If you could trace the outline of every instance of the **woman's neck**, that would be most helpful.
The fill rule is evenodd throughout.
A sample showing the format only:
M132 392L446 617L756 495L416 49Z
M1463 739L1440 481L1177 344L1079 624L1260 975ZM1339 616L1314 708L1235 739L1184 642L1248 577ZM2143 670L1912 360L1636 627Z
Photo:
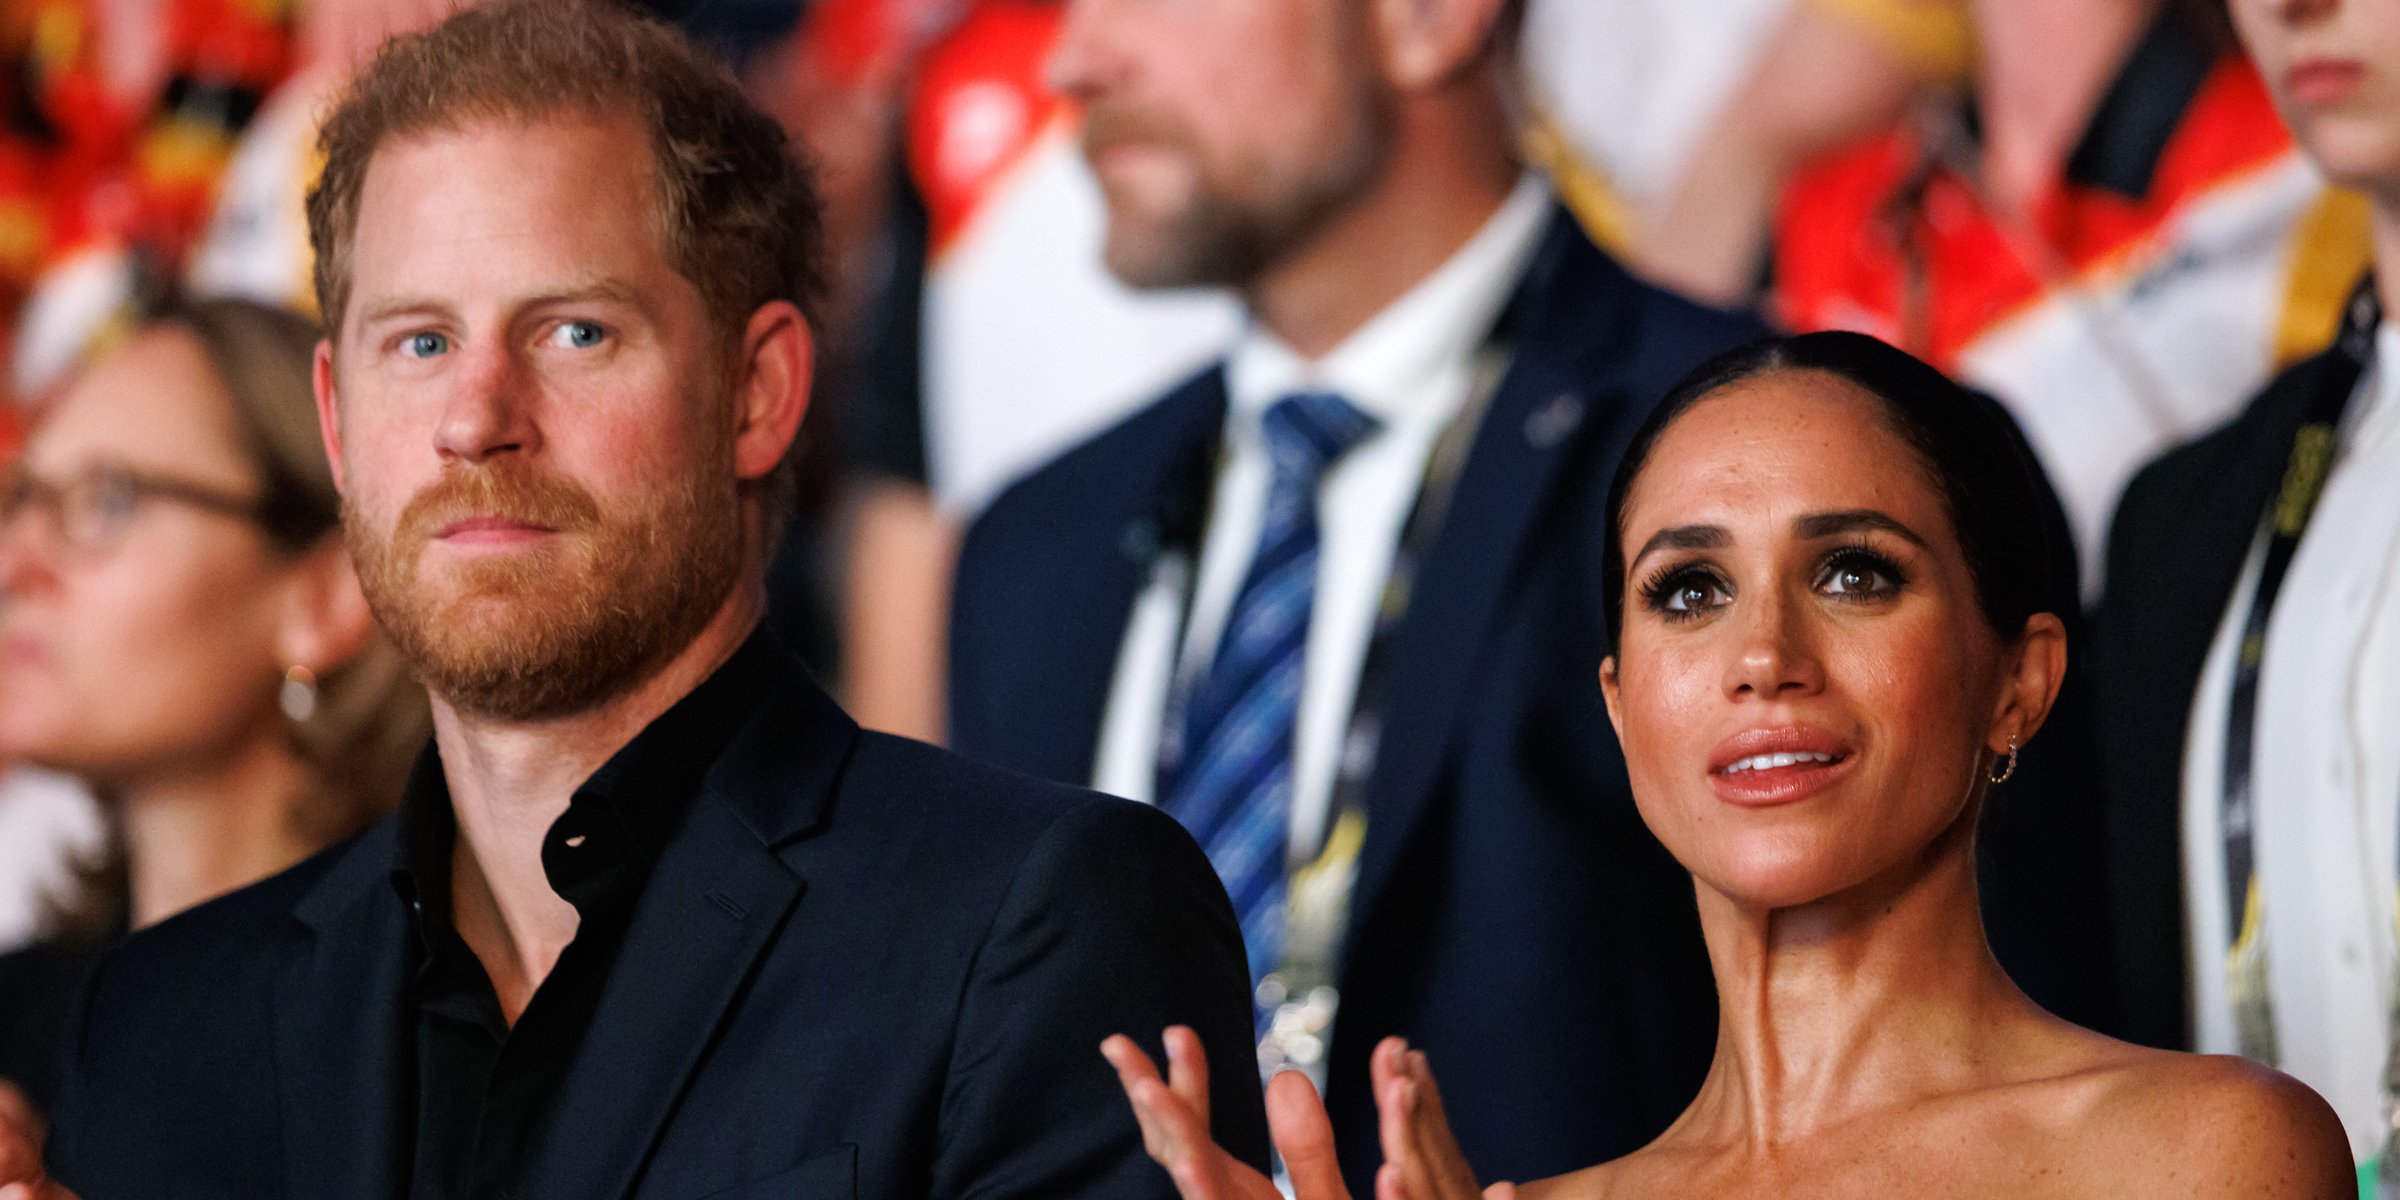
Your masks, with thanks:
M170 772L113 790L121 810L127 857L131 926L138 929L274 873L298 861L310 851L292 821L293 808L313 784L312 776L285 745L280 729L271 728L220 761L196 768Z
M1975 1086L2003 1056L1993 1052L2047 1018L2009 982L1991 955L1976 906L1971 812L1898 878L1876 881L1807 907L1772 910L1747 908L1703 885L1699 889L1700 911L1719 990L1720 1033L1716 1059L1701 1095L1678 1126L1709 1141L1765 1151L1878 1110Z

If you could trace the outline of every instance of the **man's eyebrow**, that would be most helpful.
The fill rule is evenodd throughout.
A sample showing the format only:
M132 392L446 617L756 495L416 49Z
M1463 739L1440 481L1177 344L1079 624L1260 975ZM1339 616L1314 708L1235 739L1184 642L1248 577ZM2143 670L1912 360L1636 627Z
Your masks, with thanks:
M1854 509L1834 512L1805 515L1794 520L1795 536L1803 540L1813 540L1866 531L1879 531L1891 533L1921 548L1927 548L1925 540L1903 523L1880 511L1869 509Z
M647 314L654 309L648 294L642 290L616 280L603 279L521 298L510 303L510 309L523 310L567 304L601 302L624 304ZM453 306L432 296L401 294L374 299L360 305L358 321L363 324L400 318L448 315L454 311Z
M1690 525L1663 529L1650 537L1627 564L1628 568L1659 549L1714 549L1730 544L1730 535L1723 527L1711 525Z
M449 306L429 296L398 295L378 298L362 302L358 309L358 323L363 324L403 317L440 315L450 312Z
M588 283L527 298L514 307L526 309L562 304L601 302L624 304L647 313L653 308L647 292L614 279L602 279Z

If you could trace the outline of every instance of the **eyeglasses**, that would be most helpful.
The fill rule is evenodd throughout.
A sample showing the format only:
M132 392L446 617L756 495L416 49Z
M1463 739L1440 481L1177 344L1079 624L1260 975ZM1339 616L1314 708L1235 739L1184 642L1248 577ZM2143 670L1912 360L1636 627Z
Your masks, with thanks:
M259 518L259 504L254 500L192 482L144 472L118 464L103 464L89 468L62 482L48 482L22 470L12 473L0 489L0 534L13 529L21 519L37 511L46 513L63 547L86 559L104 558L118 550L143 504L163 500L254 522Z

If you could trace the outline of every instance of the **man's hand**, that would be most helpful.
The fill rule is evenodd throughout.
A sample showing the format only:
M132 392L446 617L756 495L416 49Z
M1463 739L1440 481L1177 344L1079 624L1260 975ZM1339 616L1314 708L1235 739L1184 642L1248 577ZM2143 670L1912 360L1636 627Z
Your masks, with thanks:
M1376 1177L1376 1200L1516 1200L1515 1185L1502 1181L1482 1190L1452 1135L1424 1052L1409 1050L1404 1040L1393 1036L1380 1042L1371 1058L1371 1079L1379 1113L1379 1132L1385 1160Z
M1209 1134L1209 1091L1206 1059L1198 1036L1186 1026L1173 1026L1163 1033L1169 1059L1169 1079L1162 1082L1152 1061L1132 1040L1119 1034L1102 1043L1102 1053L1116 1069L1143 1131L1145 1149L1168 1171L1184 1200L1282 1200L1272 1180L1215 1145ZM1330 1124L1311 1084L1297 1072L1283 1072L1270 1081L1265 1098L1270 1131L1299 1200L1351 1200L1340 1178Z
M41 1155L46 1129L31 1104L18 1089L0 1079L0 1200L75 1200L71 1193L48 1179Z

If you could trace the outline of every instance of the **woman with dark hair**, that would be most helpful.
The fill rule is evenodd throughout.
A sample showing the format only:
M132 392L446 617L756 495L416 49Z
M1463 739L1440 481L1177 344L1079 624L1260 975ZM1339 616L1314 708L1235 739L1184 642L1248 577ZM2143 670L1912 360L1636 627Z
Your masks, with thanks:
M0 1074L46 1104L66 1002L87 963L114 937L279 871L365 825L392 807L431 728L423 693L376 631L342 543L339 502L318 430L310 374L318 330L307 320L245 301L215 300L184 306L146 324L73 384L35 432L0 498L0 754L78 776L102 799L114 836L48 941L0 959Z
M1861 334L1825 333L1756 343L1705 364L1665 399L1628 449L1611 492L1606 559L1612 653L1599 672L1645 823L1692 874L1721 1004L1717 1057L1697 1099L1657 1141L1618 1161L1491 1196L2042 1194L2331 1198L2356 1194L2339 1127L2322 1100L2292 1080L2239 1059L2180 1055L2117 1042L2054 1017L2027 999L1994 961L1981 926L1975 880L1975 828L1985 799L2047 716L2066 666L2064 625L2043 608L2049 560L2034 469L2005 415L1915 359ZM1208 1143L1198 1047L1190 1034L1171 1030L1169 1081L1125 1038L1107 1044L1154 1153L1193 1200L1272 1196L1273 1186ZM1465 1200L1483 1193L1450 1139L1426 1058L1391 1039L1372 1060L1385 1152L1379 1200ZM1343 1196L1326 1124L1305 1081L1278 1076L1268 1094L1275 1135L1301 1200Z

